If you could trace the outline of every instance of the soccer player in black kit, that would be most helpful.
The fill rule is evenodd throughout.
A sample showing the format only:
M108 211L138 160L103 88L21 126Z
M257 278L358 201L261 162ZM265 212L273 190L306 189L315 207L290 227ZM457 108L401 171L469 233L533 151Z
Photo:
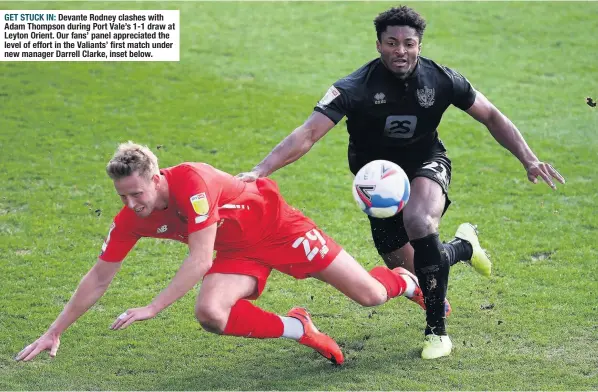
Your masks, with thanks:
M415 271L423 292L427 323L422 358L431 359L449 355L453 347L445 328L445 299L448 285L449 267L459 261L469 262L481 275L490 275L491 263L480 245L475 227L467 223L459 226L454 240L444 244L439 240L438 223L451 202L447 197L451 174L451 162L438 135L437 128L444 112L452 104L486 126L492 136L521 162L531 182L536 183L538 176L554 189L553 178L564 184L564 179L550 164L540 161L531 150L514 124L459 73L420 56L422 39L426 24L423 18L411 8L402 6L382 13L374 20L377 36L376 48L381 55L332 85L306 121L283 140L250 172L238 174L244 181L251 181L266 176L306 154L315 143L346 116L349 136L348 156L350 170L355 174L365 164L376 159L385 159L396 163L404 169L411 181L411 196L403 211L394 217L383 219L370 218L372 235L378 252L389 267L403 266Z

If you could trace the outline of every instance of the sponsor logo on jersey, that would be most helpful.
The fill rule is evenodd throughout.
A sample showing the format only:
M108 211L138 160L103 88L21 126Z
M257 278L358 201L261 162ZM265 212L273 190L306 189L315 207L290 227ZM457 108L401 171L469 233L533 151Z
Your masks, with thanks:
M433 88L429 88L425 85L423 89L417 89L416 93L418 100L419 104L424 108L428 108L432 106L434 104L435 100L435 89Z
M220 208L225 209L245 209L250 210L250 206L246 205L227 204L225 204L220 207Z
M331 86L326 93L322 99L318 102L317 106L323 109L325 109L327 105L329 105L333 100L339 96L340 96L340 92L337 90L335 86Z
M395 138L400 138L404 139L412 137L415 131L417 123L417 117L410 115L395 115L387 117L384 131L384 135L388 137Z
M382 104L386 103L386 97L384 93L380 92L374 95L374 103L377 104Z
M168 230L168 226L167 225L164 225L160 226L157 230L157 234L161 234L166 232Z

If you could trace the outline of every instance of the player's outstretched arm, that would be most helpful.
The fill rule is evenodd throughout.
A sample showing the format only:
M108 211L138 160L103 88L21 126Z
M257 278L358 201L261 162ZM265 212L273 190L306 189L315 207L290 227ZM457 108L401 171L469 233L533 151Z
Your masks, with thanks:
M25 347L15 358L18 361L28 361L36 357L40 352L49 350L51 358L55 356L60 344L60 335L73 323L101 298L109 286L113 278L120 268L121 263L115 263L107 262L98 259L98 261L82 279L77 289L70 300L57 318L43 335L34 342Z
M503 114L481 93L477 92L476 98L474 103L466 112L475 119L484 124L488 129L494 138L504 147L517 157L524 167L527 173L528 178L532 183L537 183L537 178L540 177L552 188L557 189L552 179L555 179L564 185L565 180L557 170L550 164L539 160L527 144L523 137L515 125Z
M258 178L268 176L277 170L295 161L307 153L315 143L319 140L331 129L335 126L335 123L326 116L318 112L314 111L307 120L284 139L257 165L253 168L251 172L241 173L237 177L244 181L249 182L255 181Z
M144 307L129 309L120 315L109 328L115 330L127 328L132 322L146 320L155 317L158 313L186 294L190 290L198 283L212 266L212 258L217 228L217 222L203 229L190 234L188 243L190 252L170 283L150 304Z

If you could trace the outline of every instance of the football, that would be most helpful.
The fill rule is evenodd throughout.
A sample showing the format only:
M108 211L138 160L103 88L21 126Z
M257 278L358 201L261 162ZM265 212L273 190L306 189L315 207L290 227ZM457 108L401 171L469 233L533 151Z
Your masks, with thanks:
M354 179L353 184L352 191L354 198L361 210L370 216L377 218L387 218L395 215L403 209L409 199L410 193L410 185L408 177L401 167L394 163L384 160L375 160L367 164L360 169Z

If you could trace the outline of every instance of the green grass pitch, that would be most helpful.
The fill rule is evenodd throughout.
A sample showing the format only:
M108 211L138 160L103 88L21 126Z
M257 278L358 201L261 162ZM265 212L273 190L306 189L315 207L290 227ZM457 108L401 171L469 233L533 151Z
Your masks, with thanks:
M163 166L202 160L234 174L251 169L280 140L303 121L331 84L376 56L373 18L396 2L2 2L2 9L179 9L181 17L181 61L177 63L0 63L0 390L420 390L598 390L598 252L597 193L598 110L585 104L585 97L598 95L597 2L408 2L428 19L422 54L461 72L517 125L540 158L552 162L568 181L553 192L546 185L529 183L520 164L494 141L485 128L457 109L448 109L439 131L453 161L452 206L440 225L442 239L449 239L461 221L478 223L483 244L494 259L494 275L484 280L464 264L452 268L449 295L453 308L448 327L455 346L451 357L427 362L418 359L423 339L424 314L415 304L400 298L377 308L362 308L316 280L296 281L275 271L258 305L283 315L292 306L307 306L319 328L336 338L346 352L346 366L334 367L309 349L286 339L266 341L217 336L203 331L193 317L194 293L190 293L156 318L116 333L107 328L124 309L145 305L169 282L187 252L182 244L143 239L132 252L104 298L62 336L62 345L54 361L44 353L31 363L15 363L12 356L45 331L63 307L83 275L95 261L111 220L121 205L103 168L119 142L132 140L154 147ZM353 205L346 159L347 129L340 123L300 161L274 174L286 198L308 215L368 268L381 263L372 245L366 216Z

